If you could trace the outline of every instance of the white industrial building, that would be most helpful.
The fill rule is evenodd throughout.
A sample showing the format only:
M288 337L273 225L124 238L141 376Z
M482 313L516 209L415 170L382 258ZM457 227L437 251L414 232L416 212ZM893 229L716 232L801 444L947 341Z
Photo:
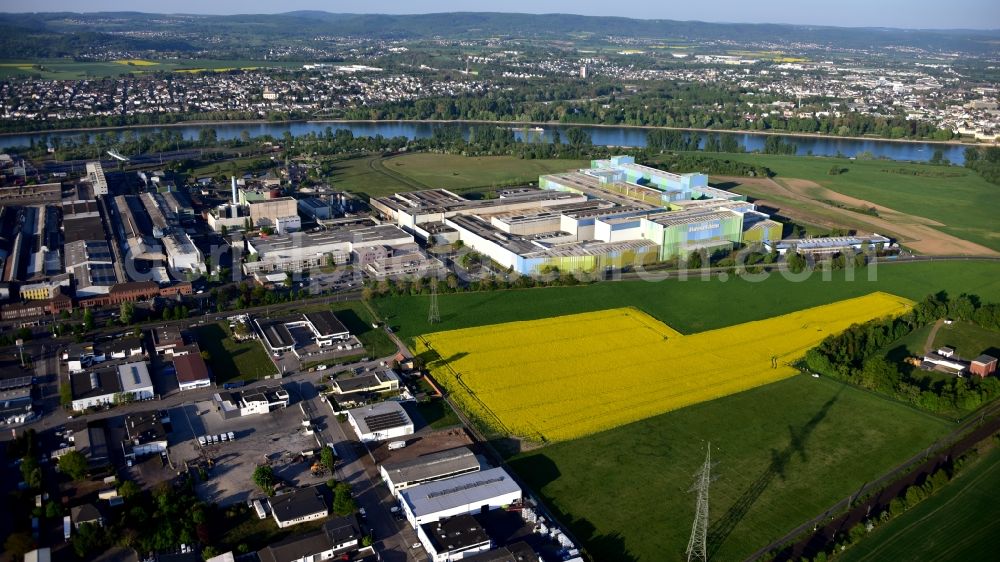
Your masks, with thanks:
M298 206L296 200L291 197L277 197L279 198L248 202L250 217L254 226L272 228L277 234L283 234L295 232L301 229L301 220L298 214Z
M204 268L204 257L202 253L195 245L191 239L186 233L181 232L168 235L162 238L164 249L166 253L169 266L175 271L186 273L200 273Z
M347 411L348 421L362 442L387 440L414 434L414 424L399 402L387 401Z
M380 467L380 474L394 496L398 496L400 491L414 486L480 471L480 464L474 453L467 447L462 446L437 452L395 463L391 462L383 463Z
M146 362L133 362L120 365L117 368L123 393L129 394L136 400L146 400L154 398L155 395L153 383Z
M155 411L144 412L126 415L124 419L127 439L123 444L123 452L127 458L135 459L143 456L165 452L168 444L164 421L169 422L169 417L164 418L165 414Z
M119 396L127 395L133 400L146 400L154 397L154 388L145 362L134 362L116 366L112 366L91 371L70 374L70 385L73 398L72 409L79 411L92 407L115 403Z
M434 562L451 562L474 556L478 553L489 551L492 545L492 541L482 526L470 515L460 515L421 525L416 529L418 537L430 558Z
M415 528L422 525L458 515L484 512L495 509L500 509L520 501L522 497L521 489L506 470L502 468L494 468L415 486L401 491L399 495L402 508L410 524Z
M397 246L414 242L414 237L393 225L377 225L368 221L357 224L316 232L299 232L286 235L253 238L248 240L249 258L243 266L245 274L252 275L259 272L266 273L277 271L292 272L299 272L316 267L328 265L331 261L335 264L345 264L350 262L352 253L357 249L372 246Z
M222 392L214 394L214 399L219 406L223 417L227 419L237 417L250 415L265 414L277 409L286 407L289 402L289 393L281 387L260 386L244 391Z

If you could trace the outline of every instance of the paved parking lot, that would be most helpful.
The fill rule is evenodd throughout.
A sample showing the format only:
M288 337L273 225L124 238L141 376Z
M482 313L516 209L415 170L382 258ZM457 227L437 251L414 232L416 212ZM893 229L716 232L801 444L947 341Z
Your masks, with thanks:
M251 477L254 469L258 464L269 463L282 481L298 486L323 482L329 475L314 476L309 472L314 460L300 457L303 451L312 451L318 447L315 436L306 434L302 425L302 414L297 404L268 414L228 419L223 419L211 401L176 407L170 411L174 428L173 439L180 443L172 447L172 458L175 463L187 461L193 466L201 464L210 459L214 464L208 472L209 480L198 485L197 492L202 499L228 505L263 496L253 483ZM198 436L224 433L233 432L236 440L203 446L197 440Z

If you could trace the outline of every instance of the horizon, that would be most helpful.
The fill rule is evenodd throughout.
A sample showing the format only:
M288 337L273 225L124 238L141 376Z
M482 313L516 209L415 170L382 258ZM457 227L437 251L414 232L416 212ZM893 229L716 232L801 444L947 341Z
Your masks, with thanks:
M32 5L35 10L21 10L0 6L0 13L25 14L73 13L80 14L123 13L182 16L224 16L282 15L298 12L321 12L329 14L392 16L462 13L486 13L520 15L568 15L588 17L613 17L646 21L667 21L735 25L774 25L866 29L891 29L921 31L1000 31L1000 4L981 0L957 0L946 6L926 1L909 3L891 0L888 6L879 6L876 14L870 5L862 0L847 0L833 13L819 13L787 0L770 3L766 6L749 9L736 0L720 0L708 6L673 7L637 2L625 9L609 9L605 3L556 1L545 3L544 9L536 9L536 4L517 0L508 3L510 10L488 10L474 9L453 0L436 0L420 2L380 1L369 11L340 10L318 0L294 0L280 4L281 10L268 9L272 3L224 0L207 5L189 0L180 0L171 4L179 9L168 11L157 9L162 5L148 0L135 0L127 11L107 0L91 1L87 7L65 0L43 0ZM725 17L711 17L724 12Z

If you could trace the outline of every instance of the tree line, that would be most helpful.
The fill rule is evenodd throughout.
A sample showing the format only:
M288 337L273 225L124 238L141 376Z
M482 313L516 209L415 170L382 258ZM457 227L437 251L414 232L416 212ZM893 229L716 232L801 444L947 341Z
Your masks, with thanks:
M910 364L901 365L886 357L886 347L917 329L947 317L972 323L989 330L1000 330L1000 303L982 303L977 296L965 294L952 298L942 292L925 298L908 312L898 317L878 319L852 326L840 334L829 336L805 354L805 364L811 371L856 385L935 413L968 412L1000 396L1000 381L995 377L980 378L976 376L938 380L923 376Z

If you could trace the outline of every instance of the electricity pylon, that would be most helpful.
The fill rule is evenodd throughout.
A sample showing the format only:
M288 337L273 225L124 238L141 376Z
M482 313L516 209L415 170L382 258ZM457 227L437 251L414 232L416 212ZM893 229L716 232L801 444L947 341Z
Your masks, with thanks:
M438 303L437 283L437 279L432 279L430 284L431 286L431 294L428 317L428 323L432 324L441 322Z
M692 530L686 552L688 562L698 561L707 562L708 557L707 542L707 537L709 518L709 487L712 479L711 474L711 447L709 442L704 464L695 475L695 481L689 491L697 491L696 513L692 526Z

